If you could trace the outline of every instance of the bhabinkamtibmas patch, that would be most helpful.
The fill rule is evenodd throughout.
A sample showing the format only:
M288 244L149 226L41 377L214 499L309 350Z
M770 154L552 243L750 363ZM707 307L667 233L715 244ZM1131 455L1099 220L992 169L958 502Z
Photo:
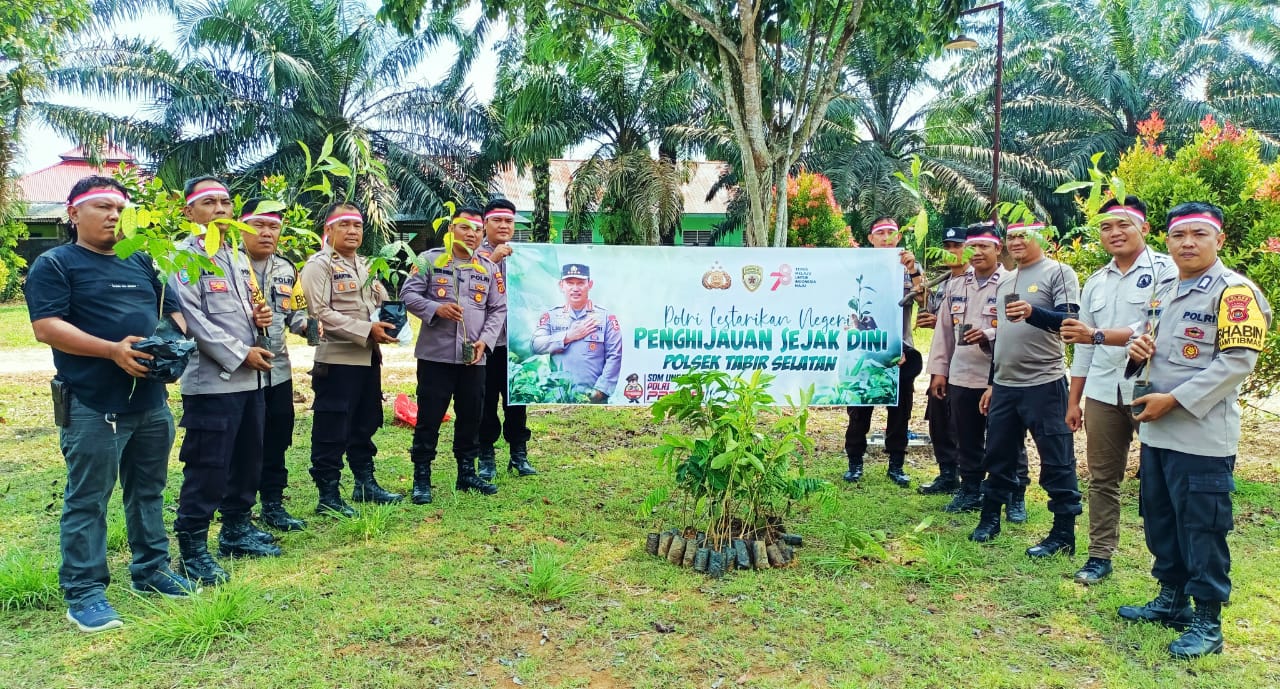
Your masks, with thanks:
M1224 291L1220 304L1218 320L1218 346L1220 350L1241 347L1259 351L1263 349L1266 336L1267 325L1255 295L1249 286L1231 286Z

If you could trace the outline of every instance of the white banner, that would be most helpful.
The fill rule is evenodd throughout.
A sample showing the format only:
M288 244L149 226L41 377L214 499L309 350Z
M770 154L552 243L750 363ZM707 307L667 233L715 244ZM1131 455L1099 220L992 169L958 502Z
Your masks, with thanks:
M674 389L673 377L692 370L707 368L746 374L758 369L775 376L771 391L779 401L813 385L816 405L893 405L897 401L898 361L902 354L903 309L897 305L903 294L904 274L896 249L725 248L633 247L520 243L507 261L508 281L509 400L513 404L648 404Z

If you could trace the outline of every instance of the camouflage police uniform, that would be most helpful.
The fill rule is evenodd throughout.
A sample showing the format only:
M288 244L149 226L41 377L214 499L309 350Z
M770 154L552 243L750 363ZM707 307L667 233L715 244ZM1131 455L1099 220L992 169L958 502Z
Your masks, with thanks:
M598 392L603 396L593 402L607 403L614 394L620 374L622 359L622 336L617 318L601 306L588 302L584 309L576 311L565 305L555 307L542 314L532 339L532 349L535 354L549 354L553 367L569 376L574 393L590 395ZM594 320L599 327L582 339L566 344L563 339L569 330L583 320ZM562 267L562 278L590 278L589 267L581 264L567 264Z

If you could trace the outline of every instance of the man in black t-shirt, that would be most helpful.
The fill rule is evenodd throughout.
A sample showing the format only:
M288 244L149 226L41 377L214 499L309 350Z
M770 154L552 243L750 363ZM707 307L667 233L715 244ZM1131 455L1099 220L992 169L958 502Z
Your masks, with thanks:
M52 347L56 372L55 387L71 400L64 419L59 419L60 444L68 470L60 528L62 563L58 575L68 607L67 618L87 633L123 626L104 595L110 578L106 558L106 509L118 474L122 485L128 540L133 556L130 568L133 590L179 598L193 592L196 585L169 569L168 541L162 511L168 459L175 435L164 384L146 378L149 355L132 349L132 344L154 333L162 308L183 330L186 326L176 302L164 292L150 259L142 252L123 259L116 257L117 223L127 201L124 187L108 177L87 177L74 185L67 203L75 241L43 253L31 266L24 290L35 337Z

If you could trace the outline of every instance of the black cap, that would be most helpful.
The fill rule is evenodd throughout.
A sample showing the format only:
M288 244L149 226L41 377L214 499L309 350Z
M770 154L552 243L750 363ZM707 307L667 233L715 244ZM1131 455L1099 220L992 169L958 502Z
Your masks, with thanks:
M967 232L966 227L948 227L944 229L942 239L943 243L962 243L966 240Z
M588 266L584 264L571 263L562 265L562 278L573 278L590 279L590 270Z

